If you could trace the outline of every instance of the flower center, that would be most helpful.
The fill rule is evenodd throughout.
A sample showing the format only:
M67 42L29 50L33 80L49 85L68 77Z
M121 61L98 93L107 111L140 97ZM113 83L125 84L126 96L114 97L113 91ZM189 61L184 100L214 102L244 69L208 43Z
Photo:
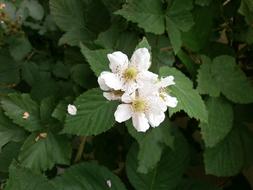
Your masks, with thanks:
M136 112L144 112L146 110L147 106L147 104L145 100L141 99L135 99L132 103L133 111Z
M128 67L130 68L126 69L123 75L123 76L125 79L125 80L129 81L130 80L134 80L135 79L137 75L137 71L136 68L132 67Z

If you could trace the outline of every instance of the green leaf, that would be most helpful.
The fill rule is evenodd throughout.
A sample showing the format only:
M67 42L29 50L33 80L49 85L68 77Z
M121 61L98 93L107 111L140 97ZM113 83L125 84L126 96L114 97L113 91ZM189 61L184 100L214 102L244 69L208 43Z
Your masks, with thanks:
M129 21L131 21L137 23L139 27L143 28L146 32L151 32L155 34L163 34L165 30L164 21L164 16L162 4L160 0L155 1L151 0L130 0L128 3L124 4L123 8L120 10L116 11L116 14L118 14L122 16Z
M148 41L144 36L143 38L138 44L136 47L136 49L142 48L146 48L150 51L151 51L151 47Z
M44 98L41 102L40 107L40 115L41 123L42 121L45 125L46 124L50 123L52 119L51 116L53 111L54 111L56 104L55 100L56 101L54 97L46 97L48 98Z
M174 76L175 80L175 85L172 85L169 90L170 90L171 95L176 97L178 99L178 103L177 107L169 109L170 115L171 115L181 110L183 110L191 117L198 119L203 122L207 122L208 115L206 110L205 105L201 97L195 89L193 89L193 85L191 81L182 73L176 69L175 68L165 67L161 67L160 72L161 76L167 76L171 75Z
M206 148L206 149L204 153L204 157L205 169L207 174L212 174L218 176L233 176L239 173L241 170L244 164L244 149L241 141L240 134L240 133L237 128L234 128L227 136L226 138L214 147L212 148Z
M34 173L30 170L28 169L22 168L16 164L14 165L13 163L10 168L10 177L5 188L5 190L50 190L56 190L56 189L51 182L48 181L43 175L39 175Z
M71 151L71 146L69 143L68 139L63 136L55 135L52 132L48 131L43 131L44 135L46 134L46 136L40 136L41 133L32 133L26 140L21 149L21 151L18 158L22 165L35 171L45 171L52 168L55 164L64 164L68 165L70 161Z
M173 148L174 142L174 136L172 136L171 131L171 123L167 120L166 120L158 127L150 130L146 133L145 134L137 132L134 128L130 122L127 122L127 125L129 133L136 139L139 145L138 160L138 166L137 171L141 173L147 173L154 168L160 159L162 154L162 151L168 146L172 148Z
M39 115L39 108L36 102L32 100L30 96L27 94L22 94L12 93L14 94L9 94L8 97L3 98L1 101L2 107L5 113L9 118L13 120L13 122L25 128L26 130L31 131L35 131L41 129L41 127ZM29 115L28 118L23 118L23 117L26 111Z
M212 96L218 96L220 92L221 92L230 100L236 103L245 104L253 102L253 87L243 72L236 63L234 58L226 55L221 56L217 57L212 61L206 57L202 57L203 61L203 65L200 68L198 76L198 89L201 94L208 94Z
M86 43L85 42L89 41L94 38L93 35L87 28L82 27L80 28L74 28L70 30L69 30L61 37L59 41L59 45L63 45L67 44L71 46L78 46L80 42Z
M119 50L125 53L130 57L137 44L139 39L139 37L137 33L133 31L126 30L126 27L122 26L124 24L122 24L118 22L114 22L116 23L112 23L111 27L107 30L104 32L100 33L96 41L94 42L100 46L106 49Z
M180 49L182 44L182 40L181 33L182 31L186 32L186 31L190 30L194 23L193 17L190 11L193 9L192 0L176 0L171 3L167 9L166 14L165 20L166 24L166 30L168 33L173 48L176 54Z
M53 70L52 71L55 76L60 78L67 79L68 79L68 78L70 74L68 65L66 65L61 62L57 62L53 67Z
M66 43L70 45L79 45L80 41L82 42L86 42L91 40L94 39L94 35L88 30L86 26L84 10L85 10L84 3L83 5L82 1L76 0L71 1L65 0L50 0L50 7L51 13L56 23L62 30L66 32L62 38L60 40L60 44L62 44Z
M164 150L160 160L154 169L147 174L142 174L137 172L138 162L137 153L138 155L138 146L135 144L131 147L127 157L126 165L127 175L131 183L136 190L152 189L157 190L174 190L175 188L181 180L183 174L188 164L189 158L189 152L187 144L184 138L180 135L178 135L175 141L175 145L174 149L167 148Z
M97 83L95 79L94 75L89 67L89 65L87 64L77 64L71 68L71 77L75 83L76 83L82 87L87 89L92 87L96 85Z
M185 52L183 51L185 50L179 50L179 52L177 52L177 57L181 60L182 64L186 67L187 71L189 72L192 78L195 78L197 73L197 66L196 64L190 56Z
M233 109L231 104L223 98L219 97L221 98L209 98L206 103L207 108L208 112L208 123L200 123L201 133L207 147L212 147L214 146L226 137L232 128L233 124Z
M150 70L153 72L158 72L159 67L163 66L161 65L172 66L175 61L175 57L173 52L171 48L171 44L169 39L166 35L162 35L158 36L153 34L147 34L147 38L148 42L152 48L152 64Z
M107 189L118 190L126 190L125 186L124 185L116 175L115 175L106 168L102 166L100 166L94 163L84 163L73 166L65 171L63 175L53 180L54 184L57 188L57 189L66 190L72 189L99 190L103 190ZM107 183L111 183L111 187L109 187Z
M203 64L202 63L198 71L197 80L198 84L197 89L200 94L208 94L213 97L218 97L220 94L220 90L216 82L212 73L212 63L211 59L205 56L202 56L202 60Z
M68 103L66 100L63 100L59 102L58 105L57 105L52 113L52 117L62 122L64 122L65 118L66 118L66 114Z
M240 7L238 11L241 14L245 16L245 19L248 24L251 25L251 24L253 20L253 2L250 0L242 0L241 3Z
M13 160L17 158L20 150L20 148L22 145L22 143L12 142L10 142L3 148L0 154L0 172L3 172L8 173L9 166L10 166Z
M193 12L194 20L195 24L194 25L189 31L185 32L182 33L182 40L184 45L189 48L196 52L197 52L206 46L209 41L210 36L212 33L212 29L213 21L212 23L213 17L213 10L209 7L196 7Z
M104 132L109 129L114 125L115 121L113 113L116 111L117 102L109 101L104 98L100 89L91 89L79 96L74 103L77 109L77 114L73 116L68 114L65 121L65 127L63 130L64 133L87 136L92 135L96 135Z
M13 59L10 55L3 50L1 48L0 53L0 78L1 84L6 83L8 84L13 83L18 83L20 79L19 70L19 64L14 60Z
M11 141L18 142L23 140L25 136L25 134L24 130L12 123L4 114L2 110L0 110L0 151L1 153L1 148L6 144Z
M23 37L15 37L11 38L8 40L9 44L9 47L10 53L15 60L18 61L19 61L25 58L32 49L32 47L29 41L26 37L22 36Z
M174 23L169 19L167 19L166 22L166 27L167 25L166 29L168 33L172 46L176 54L177 54L180 49L182 44L181 33Z
M30 86L34 86L33 85L37 80L39 80L40 76L39 66L36 64L32 62L24 62L22 65L22 79L26 81Z
M25 3L26 8L29 10L29 14L33 19L37 20L41 20L43 18L44 14L44 10L41 4L36 0L26 0Z
M90 64L91 69L92 69L96 76L99 76L102 71L110 70L109 69L109 62L107 58L107 54L112 52L112 50L101 49L99 50L91 50L86 47L82 44L81 45L81 51L84 56L89 64Z
M236 63L234 58L233 57L224 55L225 56L220 56L215 58L213 61L212 70L215 77L216 83L219 87L220 91L230 100L236 103L245 103L245 104L253 102L253 87L243 72Z

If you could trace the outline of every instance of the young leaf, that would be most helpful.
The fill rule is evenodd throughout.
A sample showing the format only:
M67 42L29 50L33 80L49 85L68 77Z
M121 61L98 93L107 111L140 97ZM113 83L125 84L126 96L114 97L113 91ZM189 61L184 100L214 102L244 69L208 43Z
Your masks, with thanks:
M146 174L142 174L137 172L138 162L137 157L138 151L138 147L136 143L131 147L129 152L128 152L126 164L127 175L131 183L134 187L137 190L151 189L158 190L174 190L181 180L183 173L188 165L189 157L189 152L187 144L185 140L182 136L178 136L175 141L175 145L174 149L166 148L163 152L161 159L153 170Z
M216 145L218 143L225 138L232 128L233 124L233 109L231 104L223 98L219 97L221 98L209 98L206 103L207 108L208 112L208 123L201 122L200 125L202 135L204 140L207 147L212 147Z
M175 85L171 86L169 92L178 99L178 105L174 108L170 108L169 110L171 115L181 110L183 110L191 117L198 119L203 122L207 122L208 115L206 110L205 105L201 97L195 89L193 89L193 85L191 81L182 73L176 69L175 68L165 67L161 67L160 72L161 75L165 77L171 75L175 77Z
M155 34L163 34L165 30L164 21L164 16L162 4L160 0L155 1L151 0L132 0L125 4L121 10L116 11L116 14L118 14L122 16L129 21L135 22L136 23L147 32L151 32Z
M12 93L14 94L9 94L8 97L3 98L1 101L2 107L5 113L9 118L13 120L14 123L23 127L27 130L32 132L41 129L40 119L39 112L39 107L36 102L32 100L30 96L27 94L22 94Z
M109 69L109 62L107 58L107 54L112 52L111 50L107 50L103 49L99 50L91 50L86 47L82 44L80 44L81 48L81 51L84 56L89 64L91 68L97 77L98 76L99 76L102 71L110 70Z
M73 166L65 171L63 175L53 180L54 185L59 189L63 190L67 190L75 188L76 189L86 189L103 190L107 189L120 190L126 190L125 186L124 185L116 175L115 175L106 168L102 166L100 166L94 163L84 163Z
M79 96L74 103L77 109L77 115L67 115L65 122L65 127L63 130L64 133L87 136L92 135L96 135L104 132L109 129L114 125L115 121L113 113L116 111L117 102L113 101L109 101L104 98L100 89L91 89Z
M70 160L71 152L71 147L69 143L68 139L62 136L56 135L49 131L41 133L33 133L27 138L25 142L21 148L21 151L18 158L22 165L35 171L45 171L52 168L55 164L69 164Z

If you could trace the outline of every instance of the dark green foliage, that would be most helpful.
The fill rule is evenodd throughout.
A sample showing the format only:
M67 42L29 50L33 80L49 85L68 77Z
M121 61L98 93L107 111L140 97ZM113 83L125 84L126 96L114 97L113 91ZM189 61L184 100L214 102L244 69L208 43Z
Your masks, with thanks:
M81 189L94 190L112 189L117 190L204 190L235 189L242 185L232 178L253 166L253 136L252 132L253 94L252 70L253 50L253 0L79 0L0 0L0 189L11 190L77 190ZM151 54L152 65L149 70L163 77L173 75L175 83L166 90L178 99L178 105L174 108L168 108L164 122L158 127L149 129L146 133L137 132L130 120L124 123L115 123L114 113L120 101L109 101L105 99L96 79L102 71L110 71L107 54L120 50L130 58L135 49L146 47ZM72 115L67 112L69 103L77 107L77 113ZM232 176L224 182L224 177ZM208 174L214 175L210 180Z

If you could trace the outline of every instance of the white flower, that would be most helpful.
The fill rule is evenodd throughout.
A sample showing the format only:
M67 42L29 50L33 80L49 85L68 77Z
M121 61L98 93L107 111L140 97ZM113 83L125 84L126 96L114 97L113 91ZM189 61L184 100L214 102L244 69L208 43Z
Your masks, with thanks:
M148 86L147 85L144 87L142 87L132 94L131 95L125 94L122 96L122 100L124 103L119 105L114 115L115 116L115 120L120 123L132 118L133 125L136 129L136 130L140 132L144 132L148 130L150 126L155 127L159 126L161 122L165 119L165 115L164 112L165 112L167 108L159 96L153 95L156 93L150 93L151 87L153 87L152 85Z
M67 110L70 115L76 115L77 111L77 109L75 105L73 105L69 104Z
M177 106L178 102L177 98L175 97L170 96L167 91L167 87L173 85L175 85L174 78L173 76L169 76L167 77L159 79L161 80L157 83L157 87L159 88L159 95L162 100L163 100L166 105L166 106L174 108Z
M98 82L102 90L111 92L114 91L122 91L128 94L132 93L138 88L142 86L145 81L152 81L157 80L158 76L153 73L148 71L151 64L150 59L150 55L147 48L140 48L135 51L129 62L127 55L126 55L119 51L107 55L110 62L109 66L112 72L107 71L103 71L98 78Z
M111 180L109 178L107 181L106 179L106 183L109 188L113 187L112 186Z

